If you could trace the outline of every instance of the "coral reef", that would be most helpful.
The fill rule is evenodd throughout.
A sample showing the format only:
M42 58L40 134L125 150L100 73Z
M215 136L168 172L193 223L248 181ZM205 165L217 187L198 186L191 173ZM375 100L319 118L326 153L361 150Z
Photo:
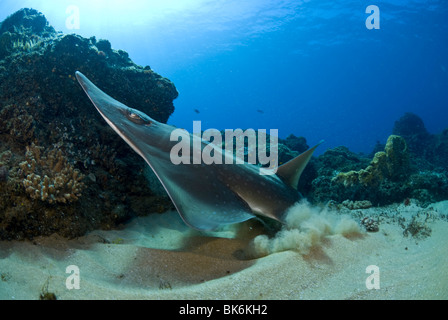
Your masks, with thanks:
M310 148L307 144L306 138L302 137L298 137L292 134L290 134L285 140L280 139L280 142L284 144L286 146L291 150L293 151L297 151L299 154L302 153L308 149Z
M448 199L448 168L445 164L446 160L437 155L448 155L445 148L448 144L446 137L448 130L444 130L440 135L432 135L427 132L422 121L418 116L408 113L396 122L393 132L403 134L404 136L394 134L389 137L385 145L377 143L372 159L350 152L345 146L329 150L313 161L318 175L312 182L312 188L305 195L313 202L327 202L331 200L339 207L346 203L361 201L369 201L373 205L385 205L393 203L400 203L409 198L419 200L423 206L433 202Z
M401 136L406 140L410 153L415 160L415 164L419 169L432 170L440 167L445 170L448 170L448 128L444 130L439 134L430 134L427 130L422 120L418 115L411 113L407 113L396 121L393 129L393 133Z
M417 154L421 152L426 149L426 145L431 138L431 137L424 124L422 120L418 115L408 112L403 115L400 119L395 122L392 132L395 135L401 136L405 139L409 146L411 152Z
M38 199L52 203L58 202L63 203L77 201L81 194L84 185L82 181L85 176L78 170L68 163L67 159L63 154L61 150L54 149L46 152L43 147L39 147L33 144L27 148L25 160L19 164L22 173L25 177L23 183L26 191L32 199Z
M114 97L127 104L136 107L160 121L165 123L174 110L173 100L179 95L173 83L150 69L134 64L125 51L113 49L109 41L84 38L76 34L67 35L57 32L50 25L43 14L33 9L22 9L7 18L0 24L0 239L20 239L57 233L65 237L75 237L95 228L112 228L133 216L163 211L173 208L167 195L153 192L143 173L146 163L117 136L97 113L74 77L75 70L81 71L106 91L114 93Z
M387 179L395 181L405 178L409 173L409 155L408 155L406 143L402 137L394 135L389 137L385 147L385 151L377 152L370 164L367 168L357 171L341 172L331 180L336 183L341 183L346 187L360 184L364 186L378 186L383 181Z

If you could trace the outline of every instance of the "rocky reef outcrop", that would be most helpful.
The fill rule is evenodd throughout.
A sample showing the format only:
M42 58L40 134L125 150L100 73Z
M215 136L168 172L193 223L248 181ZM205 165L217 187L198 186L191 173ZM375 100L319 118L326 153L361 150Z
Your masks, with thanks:
M383 205L400 202L409 203L409 199L415 199L423 205L433 202L448 199L448 151L447 136L448 128L439 134L433 135L427 131L422 120L416 114L406 113L403 117L397 120L390 136L384 146L377 145L371 157L354 153L343 147L327 150L324 154L312 160L317 171L317 177L311 182L312 186L306 195L311 201L324 203L330 201L342 204L346 201L367 201L373 205Z
M430 134L427 130L422 119L418 115L411 113L406 113L394 123L393 134L402 136L406 141L409 147L409 151L412 156L418 163L420 167L430 170L439 168L448 168L448 127L439 134Z
M144 161L128 147L124 141L112 131L95 110L77 82L74 75L78 69L105 91L113 93L115 98L146 113L158 121L166 122L174 110L173 100L179 95L173 83L154 72L149 66L144 67L136 65L125 51L113 49L109 41L56 32L42 13L32 9L22 9L7 18L0 24L0 239L24 239L56 232L65 237L75 237L95 228L112 228L133 215L142 215L152 212L163 211L172 206L167 196L153 194L143 174Z

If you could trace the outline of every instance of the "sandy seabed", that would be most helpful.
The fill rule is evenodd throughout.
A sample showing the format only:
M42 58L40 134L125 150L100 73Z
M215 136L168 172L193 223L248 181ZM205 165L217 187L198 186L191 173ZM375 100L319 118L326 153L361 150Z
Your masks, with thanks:
M95 231L81 238L69 240L54 236L27 241L0 242L0 299L38 299L42 293L51 292L59 299L290 299L448 299L448 200L426 207L396 205L343 212L356 221L365 216L379 220L379 231L354 234L327 233L305 251L288 247L257 258L247 254L254 238L260 235L261 224L251 221L214 233L201 233L186 227L176 213L155 214L133 220L120 230L106 231ZM73 271L67 270L68 265L79 268L79 288L67 289L77 283ZM373 281L365 269L372 265L378 267L379 274ZM365 283L379 285L379 289L369 289Z

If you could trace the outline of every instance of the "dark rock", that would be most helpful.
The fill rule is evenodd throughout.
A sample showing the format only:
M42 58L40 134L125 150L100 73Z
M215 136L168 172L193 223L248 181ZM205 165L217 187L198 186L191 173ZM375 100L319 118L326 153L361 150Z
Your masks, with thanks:
M435 135L434 140L434 150L433 155L431 160L435 165L439 166L448 170L448 128L441 133L437 135Z
M110 51L111 53L112 49L111 43L107 40L100 39L96 44L96 48L97 46L98 50L109 53Z
M425 127L423 120L418 116L414 113L408 112L403 115L400 119L395 122L392 132L395 135L399 135L403 137L416 136L426 137L430 134Z
M412 157L412 166L417 170L433 170L440 166L443 170L448 170L448 128L439 134L430 134L425 127L422 119L418 116L412 113L406 113L397 121L396 121L393 129L393 133L401 136L405 139Z
M49 24L47 20L43 14L33 9L26 8L22 9L11 15L1 23L0 30L1 35L6 32L28 36L50 37L56 34L55 29L51 26Z
M422 119L418 115L408 112L403 115L400 119L395 122L392 132L395 135L399 135L405 139L411 153L415 159L423 160L425 159L427 160L433 157L433 149L430 147L433 143L433 136L427 130ZM420 166L425 164L421 163Z
M367 166L371 159L365 158L360 155L350 151L347 147L340 146L333 149L329 149L323 154L317 158L316 162L319 169L319 175L332 175L336 172L343 172L353 170L359 170Z
M303 137L296 137L295 135L291 134L284 140L280 140L282 139L278 140L285 145L291 150L296 151L300 153L302 153L308 149L309 149L309 147L305 138Z

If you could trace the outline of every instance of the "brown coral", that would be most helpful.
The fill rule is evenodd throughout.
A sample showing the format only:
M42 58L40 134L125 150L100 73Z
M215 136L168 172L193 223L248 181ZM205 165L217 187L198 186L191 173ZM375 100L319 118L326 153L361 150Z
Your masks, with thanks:
M401 136L391 135L388 139L384 151L377 152L370 164L367 168L356 171L342 172L337 175L332 181L337 183L341 183L345 186L351 186L356 184L360 184L364 186L376 186L386 179L397 180L406 176L409 174L409 158L407 146L405 141Z
M61 150L54 149L44 153L44 148L33 144L28 146L25 156L26 160L20 163L21 172L24 177L23 184L27 192L32 199L44 201L51 203L64 203L77 201L80 196L84 185L82 181L84 176L69 163Z
M385 152L387 156L387 167L389 175L393 180L399 180L409 175L409 157L408 148L405 140L400 136L395 135L391 135L388 139L385 148Z

